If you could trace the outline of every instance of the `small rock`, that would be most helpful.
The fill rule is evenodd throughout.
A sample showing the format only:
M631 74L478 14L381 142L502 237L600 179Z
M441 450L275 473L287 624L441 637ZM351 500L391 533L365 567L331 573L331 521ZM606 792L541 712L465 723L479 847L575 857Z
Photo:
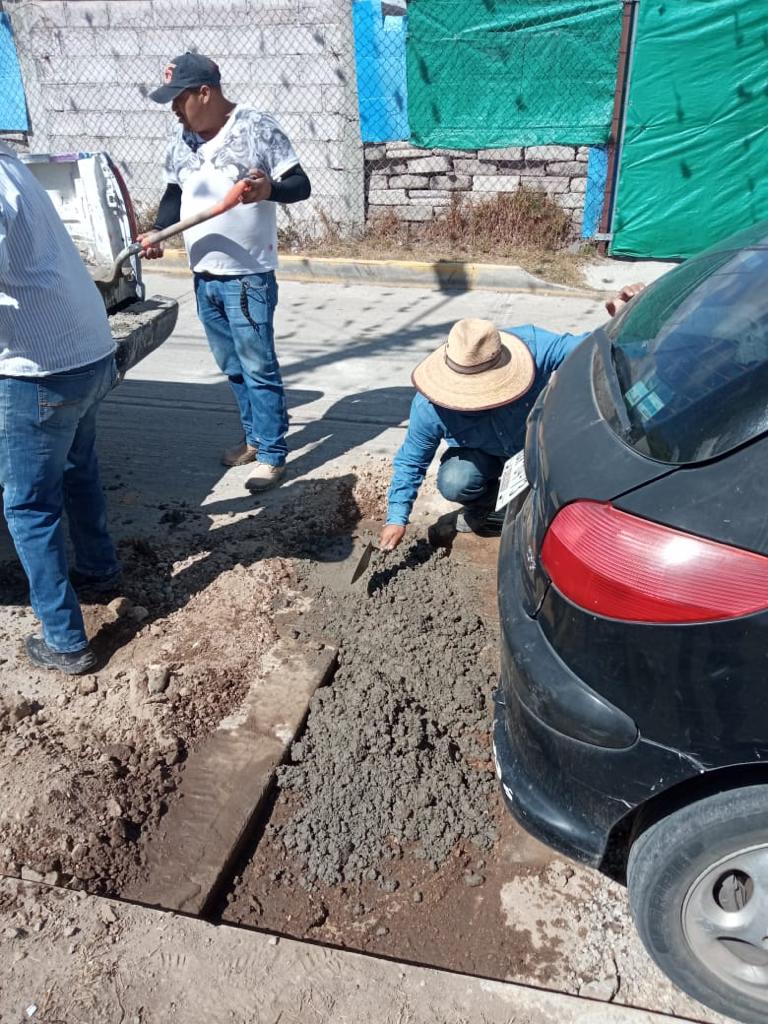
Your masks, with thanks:
M382 879L379 884L381 890L388 893L392 893L396 891L398 887L399 883L394 879Z
M114 613L118 618L126 617L130 612L132 606L130 600L124 596L120 596L108 603L108 609Z
M45 874L43 881L48 885L55 886L59 886L62 880L59 871L50 871Z
M421 903L423 900L423 894L419 891L415 891L412 895L412 899L414 903Z
M110 841L113 846L121 846L127 841L129 833L128 824L124 818L120 817L113 818L110 828Z
M141 622L145 620L149 617L149 611L144 607L140 605L136 605L131 608L129 613L129 617L136 622Z
M78 690L81 695L89 695L95 693L98 687L97 681L95 676L85 676L79 683Z
M111 760L119 764L124 764L130 759L133 749L130 745L121 743L114 743L105 747L104 752L105 756Z
M379 926L375 931L375 935L378 937L382 937L386 936L389 932L388 928L383 926Z
M147 667L147 689L150 694L157 694L162 693L167 689L170 678L170 669L166 666L154 664Z
M113 924L117 922L118 918L111 906L107 905L103 905L100 912L102 921L107 925Z
M23 930L19 928L15 927L9 927L4 930L3 935L6 939L14 940L18 939L23 938L24 934Z
M11 707L9 716L11 721L15 723L19 722L31 716L34 712L34 707L32 703L24 698L21 698Z
M579 989L579 996L609 1002L615 997L619 989L619 978L615 975L609 975L604 978L590 981L581 985Z
M82 843L77 843L73 848L71 852L71 858L74 863L78 863L84 859L88 852L88 848L86 844Z
M24 865L21 869L21 876L22 880L34 882L43 882L45 878L43 874Z
M277 946L279 942L279 938L276 936L270 936L268 940L268 944L272 946Z
M114 797L110 797L107 802L106 807L107 812L110 818L117 818L121 817L123 813L123 809L118 801Z
M70 938L74 936L79 932L79 928L75 925L71 925L64 929L64 937Z
M484 876L477 873L466 873L463 877L463 884L468 887L478 887L484 884L485 880Z

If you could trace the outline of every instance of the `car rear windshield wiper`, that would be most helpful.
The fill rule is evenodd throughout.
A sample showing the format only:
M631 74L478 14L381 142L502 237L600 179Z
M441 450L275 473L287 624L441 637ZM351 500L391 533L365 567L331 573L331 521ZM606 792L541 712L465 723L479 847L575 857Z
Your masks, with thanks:
M627 433L631 432L632 427L615 365L613 344L604 331L597 331L596 334L599 351L602 359L605 377L610 395L615 407L621 426Z

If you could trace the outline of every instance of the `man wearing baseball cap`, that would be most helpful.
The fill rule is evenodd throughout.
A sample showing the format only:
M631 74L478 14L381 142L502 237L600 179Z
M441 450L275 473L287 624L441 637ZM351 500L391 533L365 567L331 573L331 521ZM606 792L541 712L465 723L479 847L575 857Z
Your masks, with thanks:
M414 369L411 379L417 392L412 402L407 436L394 459L394 472L388 494L387 520L380 537L380 550L394 550L404 537L408 520L421 483L442 441L447 444L437 475L437 488L444 497L463 506L456 520L456 530L490 536L500 533L505 512L494 511L504 462L524 447L527 416L554 371L588 334L556 334L530 324L501 330L485 319L464 319L453 325L445 342ZM605 305L611 317L645 287L641 284L627 286Z
M242 425L242 441L223 453L222 461L229 466L255 463L246 485L253 493L277 485L285 473L287 420L285 395L274 343L273 319L277 300L277 240L276 203L295 203L308 198L312 187L287 136L271 115L224 98L219 67L202 54L187 52L173 59L165 68L163 84L149 95L157 103L170 103L179 123L166 151L165 164L167 187L160 203L154 228L163 228L205 209L224 197L234 182L248 177L252 187L239 206L185 232L184 237L192 273L198 312L216 362L229 381L236 400ZM147 258L162 257L162 246L146 246Z

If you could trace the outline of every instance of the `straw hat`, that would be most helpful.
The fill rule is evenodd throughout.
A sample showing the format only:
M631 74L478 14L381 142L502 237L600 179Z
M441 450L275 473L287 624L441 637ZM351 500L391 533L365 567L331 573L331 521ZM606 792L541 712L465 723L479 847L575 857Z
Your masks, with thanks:
M522 341L509 333L501 333L490 321L479 319L462 319L453 326L445 343L420 363L412 373L413 386L435 404L445 408L461 411L478 411L492 409L515 401L529 390L535 379L535 366L531 353Z

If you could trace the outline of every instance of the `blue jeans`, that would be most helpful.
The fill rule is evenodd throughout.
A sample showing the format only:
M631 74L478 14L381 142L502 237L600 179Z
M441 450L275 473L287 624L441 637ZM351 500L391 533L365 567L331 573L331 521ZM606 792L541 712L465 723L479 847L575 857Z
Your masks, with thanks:
M106 508L95 451L95 423L98 403L116 382L118 372L112 355L95 363L67 372L39 378L0 377L0 484L3 489L4 513L19 557L29 581L32 608L42 625L44 638L50 647L60 652L77 652L88 645L78 599L69 581L62 517L66 509L76 568L82 573L103 577L119 572L120 566L107 529Z
M459 503L480 513L488 513L494 510L498 492L499 481L506 460L502 457L491 455L479 449L451 447L443 454L437 476L437 486L439 491L447 500Z
M196 274L194 282L198 313L205 330L212 353L219 368L228 378L237 402L246 442L259 448L258 460L276 467L284 464L287 454L286 436L288 425L285 395L274 343L273 319L277 301L277 284L273 272L226 278Z

